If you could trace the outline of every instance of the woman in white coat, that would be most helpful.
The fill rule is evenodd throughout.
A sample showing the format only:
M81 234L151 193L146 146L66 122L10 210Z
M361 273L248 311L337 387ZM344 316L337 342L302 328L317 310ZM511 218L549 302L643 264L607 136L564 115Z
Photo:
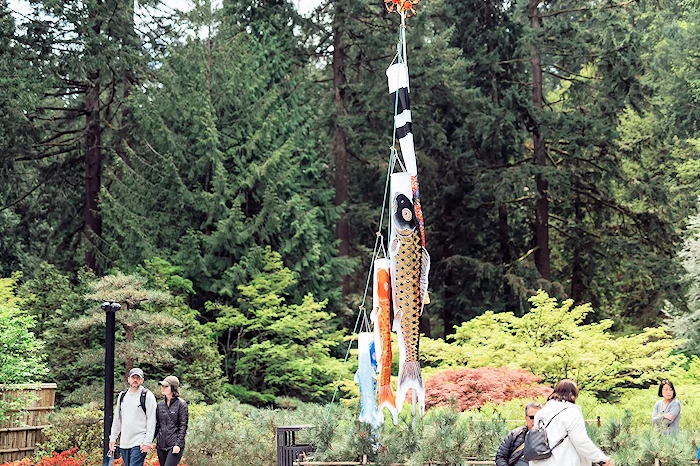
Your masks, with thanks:
M544 460L530 461L530 466L589 466L593 463L612 466L612 460L607 456L592 442L587 433L581 408L575 404L578 393L578 388L573 380L563 379L556 385L545 406L535 416L535 426L548 425L546 431L549 444L552 448L563 438L562 442L552 450L552 456Z

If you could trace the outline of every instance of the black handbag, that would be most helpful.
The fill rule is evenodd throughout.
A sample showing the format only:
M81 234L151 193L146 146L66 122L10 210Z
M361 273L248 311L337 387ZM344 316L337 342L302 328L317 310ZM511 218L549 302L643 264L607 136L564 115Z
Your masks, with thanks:
M552 450L558 446L568 437L568 433L562 438L552 447L549 446L546 429L555 417L568 408L567 406L553 416L545 426L541 419L539 425L530 430L526 433L524 445L523 458L527 461L532 461L543 460L552 457Z

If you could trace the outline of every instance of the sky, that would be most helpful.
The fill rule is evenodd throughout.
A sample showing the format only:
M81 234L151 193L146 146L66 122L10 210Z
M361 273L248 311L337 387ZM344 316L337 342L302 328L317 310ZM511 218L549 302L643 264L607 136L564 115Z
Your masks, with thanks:
M292 0L299 12L303 15L305 15L316 7L320 2L320 0ZM30 11L29 3L25 0L9 0L9 7L17 14L28 14ZM171 8L183 11L189 11L192 7L190 0L160 0L166 5ZM215 4L219 2L215 0Z

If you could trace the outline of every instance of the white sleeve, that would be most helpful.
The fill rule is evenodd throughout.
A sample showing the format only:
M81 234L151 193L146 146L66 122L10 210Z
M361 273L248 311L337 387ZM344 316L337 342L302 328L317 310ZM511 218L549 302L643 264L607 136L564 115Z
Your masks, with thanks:
M146 410L147 426L146 433L144 439L142 443L147 444L152 444L155 436L157 409L157 402L153 393L149 391L146 396Z
M595 445L588 435L583 417L580 411L575 410L576 415L572 417L571 422L567 423L568 425L569 438L579 455L591 463L595 463L607 461L608 457Z
M121 432L121 416L119 415L120 411L121 397L121 391L118 396L117 401L116 409L114 413L113 418L110 434L109 441L116 441L118 437Z

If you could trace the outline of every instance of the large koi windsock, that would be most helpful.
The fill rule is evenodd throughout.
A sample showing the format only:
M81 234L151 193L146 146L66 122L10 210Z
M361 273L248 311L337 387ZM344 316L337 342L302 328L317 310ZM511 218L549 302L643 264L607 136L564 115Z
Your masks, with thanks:
M375 259L374 265L373 286L373 310L370 317L373 324L375 348L377 356L379 377L379 411L383 423L383 408L388 408L392 416L394 424L398 426L398 413L396 409L396 403L391 384L392 356L390 315L390 307L391 285L390 280L389 259Z
M422 230L422 216L420 212L416 177L408 173L396 173L391 175L391 191L392 207L390 248L392 285L394 309L394 329L397 334L400 352L399 379L396 395L397 411L400 412L409 389L414 389L421 417L424 413L425 401L425 393L419 361L419 322L424 306L428 301L427 293L430 258L424 246L424 236Z

